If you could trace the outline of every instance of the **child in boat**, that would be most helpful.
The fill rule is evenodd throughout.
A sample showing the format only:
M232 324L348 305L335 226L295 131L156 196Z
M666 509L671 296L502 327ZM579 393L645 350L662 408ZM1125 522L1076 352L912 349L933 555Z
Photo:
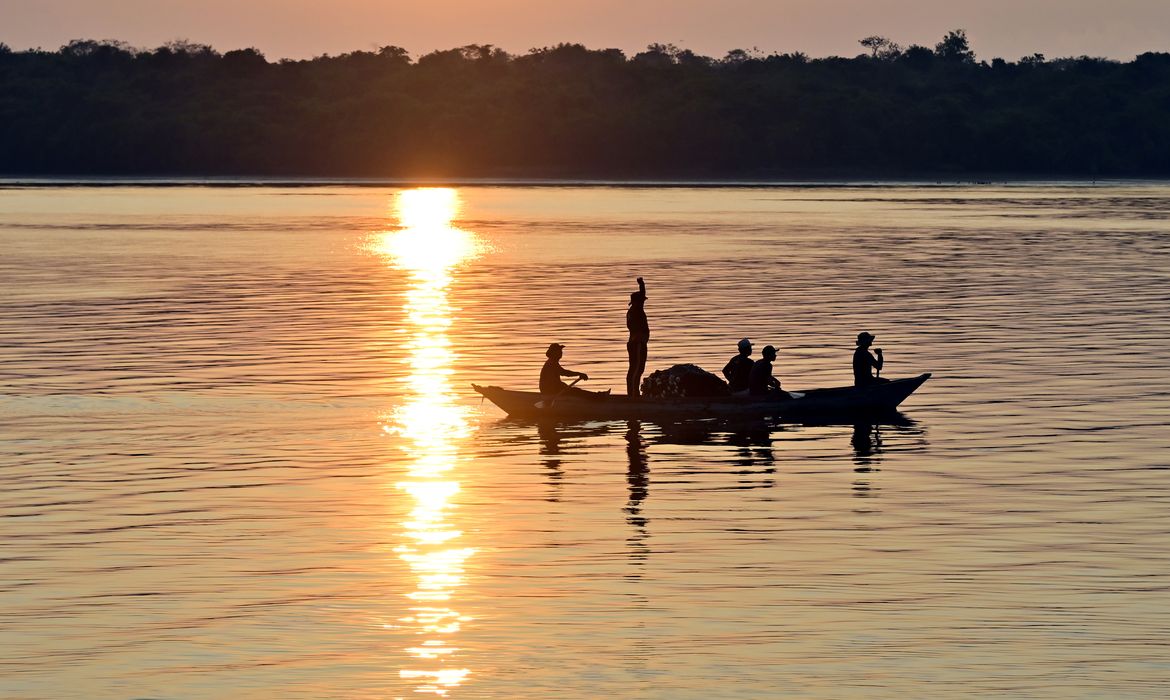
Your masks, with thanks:
M779 380L774 377L772 371L772 362L777 358L777 351L773 346L769 345L762 350L762 358L754 363L749 378L749 394L754 397L760 397L772 399L787 399L792 397L782 389Z
M746 392L749 387L749 379L754 362L751 358L752 350L752 344L748 338L744 338L739 341L738 346L739 353L731 359L723 369L722 372L728 383L728 387L732 394Z

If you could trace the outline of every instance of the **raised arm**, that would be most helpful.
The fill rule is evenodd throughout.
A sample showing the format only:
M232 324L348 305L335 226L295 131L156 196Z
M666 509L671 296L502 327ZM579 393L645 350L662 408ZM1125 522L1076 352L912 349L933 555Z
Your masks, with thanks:
M644 295L646 294L646 289L644 281L642 277L637 277L637 283L639 288L639 292Z

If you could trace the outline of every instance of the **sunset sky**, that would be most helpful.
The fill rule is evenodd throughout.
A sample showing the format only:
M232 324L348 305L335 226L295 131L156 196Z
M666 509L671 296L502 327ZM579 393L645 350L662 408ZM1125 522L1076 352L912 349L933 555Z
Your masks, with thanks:
M1170 2L1163 0L883 0L340 0L0 0L0 41L15 49L54 49L74 38L117 39L148 48L178 38L209 44L221 50L254 46L271 58L301 58L392 44L404 47L414 55L472 43L493 44L514 53L561 42L578 42L594 48L618 47L632 53L652 42L670 42L706 55L721 56L729 49L757 47L764 52L802 51L814 56L858 54L858 38L881 33L904 45L916 43L932 46L949 29L965 27L980 58L1016 58L1036 52L1056 56L1087 55L1127 59L1147 50L1170 50Z

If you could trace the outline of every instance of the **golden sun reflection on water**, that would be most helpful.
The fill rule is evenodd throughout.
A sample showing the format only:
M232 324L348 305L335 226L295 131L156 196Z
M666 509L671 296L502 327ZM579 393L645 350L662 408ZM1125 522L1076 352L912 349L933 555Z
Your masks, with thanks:
M456 592L464 584L464 565L476 550L457 545L462 533L448 520L453 500L460 488L455 468L461 460L460 443L470 434L466 411L456 404L450 384L450 344L445 332L452 321L447 296L453 268L479 253L474 235L451 225L460 208L456 191L444 188L427 188L402 191L395 201L400 230L378 234L374 247L411 276L404 308L409 323L407 397L384 429L398 437L402 449L410 456L409 478L395 485L414 504L402 527L402 543L394 550L414 575L414 589L407 593L410 614L398 620L398 628L413 629L418 642L404 650L412 661L398 673L402 679L416 682L415 691L443 696L465 681L471 671L459 664L459 648L453 644L457 634L470 619L456 610Z

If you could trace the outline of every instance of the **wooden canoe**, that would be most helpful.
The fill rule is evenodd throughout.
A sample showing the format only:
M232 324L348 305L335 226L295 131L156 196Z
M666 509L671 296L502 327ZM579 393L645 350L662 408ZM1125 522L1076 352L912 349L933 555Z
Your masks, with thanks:
M493 386L472 385L473 389L512 417L531 419L588 420L664 419L742 417L767 417L796 418L811 416L845 416L891 412L924 383L932 374L926 373L916 377L865 386L816 389L804 392L801 398L777 400L729 396L664 400L647 398L631 399L624 395L601 396L585 398L566 395L551 399L537 392L514 391Z

